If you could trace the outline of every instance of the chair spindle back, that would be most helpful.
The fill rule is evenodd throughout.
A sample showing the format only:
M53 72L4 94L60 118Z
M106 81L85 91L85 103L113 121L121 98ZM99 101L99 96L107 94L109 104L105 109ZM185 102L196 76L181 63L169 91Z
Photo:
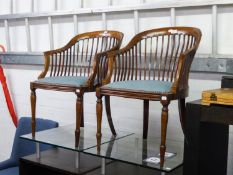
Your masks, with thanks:
M76 36L65 46L63 48L51 51L45 52L45 57L47 56L49 61L50 67L49 65L50 75L48 76L80 76L89 77L92 72L92 68L95 57L97 53L101 53L106 51L111 50L119 49L123 35L122 33L113 31L99 31L95 32L91 32L82 34ZM104 61L99 61L102 62Z
M121 49L120 53L115 55L115 60L114 64L113 69L112 81L139 80L155 80L168 81L173 82L177 75L179 58L180 60L181 55L190 50L197 48L200 41L200 30L195 28L185 27L171 27L169 28L165 28L149 30L144 32L140 33L133 38L125 48ZM190 66L192 61L190 60Z

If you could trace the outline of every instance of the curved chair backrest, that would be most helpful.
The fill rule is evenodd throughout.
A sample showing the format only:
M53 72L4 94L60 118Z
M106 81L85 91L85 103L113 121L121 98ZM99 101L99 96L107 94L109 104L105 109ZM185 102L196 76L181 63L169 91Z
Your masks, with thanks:
M117 53L112 55L115 56L115 60L113 68L112 81L140 80L157 80L174 82L176 78L178 69L178 63L181 59L181 55L185 54L189 51L197 49L201 38L201 33L199 29L190 27L168 27L162 28L149 30L142 32L138 34L131 40L127 46L121 49ZM191 59L190 65L192 61Z
M18 124L15 135L12 149L11 156L10 158L13 159L18 165L18 159L23 156L28 156L26 155L34 154L36 151L35 146L36 148L35 142L23 139L20 138L21 135L23 135L31 133L31 118L29 117L21 117ZM53 128L58 127L58 123L54 121L50 120L43 119L37 118L36 120L37 126L36 131L40 131L49 129ZM43 144L41 144L40 150L45 150L53 147Z
M60 49L44 52L45 60L46 66L45 64L46 73L44 73L38 78L43 78L47 72L48 69L50 69L50 76L80 76L89 77L92 72L92 67L94 62L94 58L97 53L101 53L106 51L119 49L123 38L123 33L116 31L97 31L93 32L89 32L77 35L70 40L68 44L61 48Z

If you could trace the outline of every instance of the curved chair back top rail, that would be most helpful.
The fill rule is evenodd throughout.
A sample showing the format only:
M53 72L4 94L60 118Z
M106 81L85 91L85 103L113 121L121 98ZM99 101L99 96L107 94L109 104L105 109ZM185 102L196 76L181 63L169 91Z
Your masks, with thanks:
M99 76L99 69L101 70L104 66L106 61L105 60L106 51L109 51L119 49L123 37L123 33L116 31L95 31L93 32L89 32L77 35L70 40L68 44L61 48L44 52L45 62L45 68L43 72L39 76L39 78L44 78L45 76L78 76L89 77L94 74ZM48 70L50 73L47 75ZM95 65L94 70L92 69Z
M108 74L104 80L103 79L103 84L116 81L137 80L156 80L173 82L173 89L175 92L179 88L180 90L188 88L188 78L190 66L201 39L201 32L199 29L191 27L169 27L163 28L149 30L142 32L138 34L131 40L127 46L123 48L118 51L114 51L108 54L109 62L109 67Z

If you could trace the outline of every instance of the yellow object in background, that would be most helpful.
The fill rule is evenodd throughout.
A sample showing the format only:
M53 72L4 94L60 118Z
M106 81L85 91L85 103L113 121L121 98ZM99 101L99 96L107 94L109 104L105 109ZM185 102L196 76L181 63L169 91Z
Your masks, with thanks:
M205 105L215 104L226 105L232 105L233 107L233 88L221 88L219 89L210 90L204 91L202 93L202 104Z

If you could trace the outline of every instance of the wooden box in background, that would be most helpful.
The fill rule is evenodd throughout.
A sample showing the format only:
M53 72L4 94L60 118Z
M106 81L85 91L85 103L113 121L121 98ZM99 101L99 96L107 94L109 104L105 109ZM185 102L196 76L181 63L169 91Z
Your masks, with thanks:
M204 91L202 93L202 104L205 105L215 104L226 105L232 105L233 107L233 88L221 88L219 89L210 90Z

